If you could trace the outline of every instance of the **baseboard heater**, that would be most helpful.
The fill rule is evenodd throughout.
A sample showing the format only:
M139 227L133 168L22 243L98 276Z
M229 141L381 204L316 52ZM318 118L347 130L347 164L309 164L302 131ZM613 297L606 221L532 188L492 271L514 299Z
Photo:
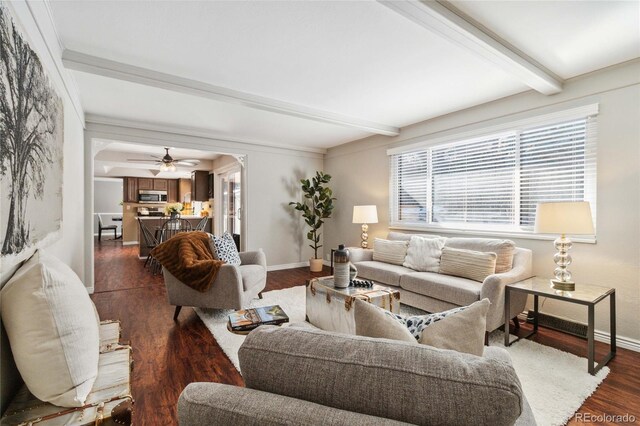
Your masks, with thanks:
M587 334L587 325L560 318L542 313L538 313L538 324L544 327L563 332L583 338L586 338ZM533 323L534 313L531 309L528 312L526 321L531 324Z

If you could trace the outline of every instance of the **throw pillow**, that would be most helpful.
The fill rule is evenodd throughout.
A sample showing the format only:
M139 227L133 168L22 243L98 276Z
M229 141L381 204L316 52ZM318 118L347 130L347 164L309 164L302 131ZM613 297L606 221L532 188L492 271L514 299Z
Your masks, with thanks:
M404 241L393 241L377 238L376 237L373 250L373 260L392 264L401 265L404 263L408 245L408 242Z
M440 258L446 239L444 238L427 238L419 236L412 236L409 245L403 266L421 272L438 272L440 268Z
M18 370L31 393L41 400L63 407L76 407L83 406L98 374L99 341L99 323L94 306L83 284L70 267L54 257L36 252L15 274L0 292L0 308L3 321Z
M439 273L443 274L456 276L470 279L476 281L483 282L486 277L496 272L496 263L497 255L494 253L490 253L443 247Z
M484 252L496 253L497 257L495 273L501 273L508 272L512 267L516 246L514 242L510 240L491 239L481 238L459 238L449 238L445 244L446 247L451 248L470 250Z
M354 315L356 335L377 338L383 338L408 342L415 343L417 340L413 337L408 328L394 318L385 314L385 310L360 299L356 299L354 305Z
M484 299L467 306L461 307L442 312L420 316L402 316L383 310L384 313L406 327L412 336L420 343L442 349L448 349L482 356L484 349L484 341L486 326L486 318L490 304L489 299Z
M218 259L223 261L228 264L238 266L242 263L236 246L232 236L228 232L224 232L222 236L212 236L211 238L213 242L214 248L214 256Z

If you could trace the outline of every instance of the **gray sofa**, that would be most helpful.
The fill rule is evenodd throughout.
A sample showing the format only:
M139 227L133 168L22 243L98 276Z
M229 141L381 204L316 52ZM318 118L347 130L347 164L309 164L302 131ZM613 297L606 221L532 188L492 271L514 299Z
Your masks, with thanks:
M266 285L266 276L267 268L265 254L261 251L240 252L241 265L237 266L226 264L221 266L215 281L207 292L199 292L181 282L167 270L163 268L163 274L169 303L176 306L174 317L176 320L182 306L224 309L240 309L247 306L252 299L260 295Z
M192 383L183 390L178 403L179 425L186 426L211 424L230 425L384 425L408 424L439 425L536 425L535 421L507 352L500 348L486 347L482 357L411 343L333 333L302 327L261 326L248 335L239 352L240 364L247 388L214 383Z
M420 272L398 265L374 261L372 249L349 248L351 255L351 262L358 268L358 277L373 280L394 287L398 287L402 303L422 309L428 312L439 312L461 306L468 305L476 301L488 298L492 304L487 316L486 331L491 332L504 324L504 285L532 277L532 250L515 247L513 265L510 271L488 276L482 283L464 278L431 272ZM448 238L444 247L482 251L483 247L490 246L493 240L477 238ZM510 318L515 317L525 309L526 295L521 293L512 293L511 297ZM390 232L387 239L408 241L412 234Z

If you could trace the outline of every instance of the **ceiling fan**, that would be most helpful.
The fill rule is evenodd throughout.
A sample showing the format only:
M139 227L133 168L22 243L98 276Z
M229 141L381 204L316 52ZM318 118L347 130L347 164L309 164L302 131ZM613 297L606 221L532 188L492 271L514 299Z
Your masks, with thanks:
M164 147L166 154L162 157L154 155L149 156L155 159L127 159L127 161L132 162L153 162L160 167L160 171L176 171L178 165L183 166L187 166L192 167L198 165L200 162L200 160L194 159L174 159L169 153L169 148Z

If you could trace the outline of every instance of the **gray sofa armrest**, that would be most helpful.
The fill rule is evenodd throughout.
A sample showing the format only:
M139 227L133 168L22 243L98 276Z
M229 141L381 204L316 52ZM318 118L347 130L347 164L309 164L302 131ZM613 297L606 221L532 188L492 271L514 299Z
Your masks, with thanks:
M210 424L231 425L253 425L268 426L297 424L302 425L351 425L355 426L378 425L400 425L407 424L391 420L332 408L306 401L257 390L215 383L191 383L183 390L178 402L178 417L180 426L197 426Z
M261 265L266 269L267 265L266 261L266 257L262 249L257 251L253 251L241 252L239 254L241 260L241 264L248 265L248 264L257 265Z
M367 249L356 247L349 247L350 257L350 261L355 264L355 263L363 261L369 261L373 260L373 249Z
M488 298L492 305L487 317L487 331L492 331L504 324L504 289L506 285L515 283L533 276L532 267L532 254L531 250L521 248L517 248L514 257L513 266L511 270L507 272L488 276L484 281L481 288L480 299ZM521 293L512 293L510 313L510 319L523 311L526 304L526 295Z

